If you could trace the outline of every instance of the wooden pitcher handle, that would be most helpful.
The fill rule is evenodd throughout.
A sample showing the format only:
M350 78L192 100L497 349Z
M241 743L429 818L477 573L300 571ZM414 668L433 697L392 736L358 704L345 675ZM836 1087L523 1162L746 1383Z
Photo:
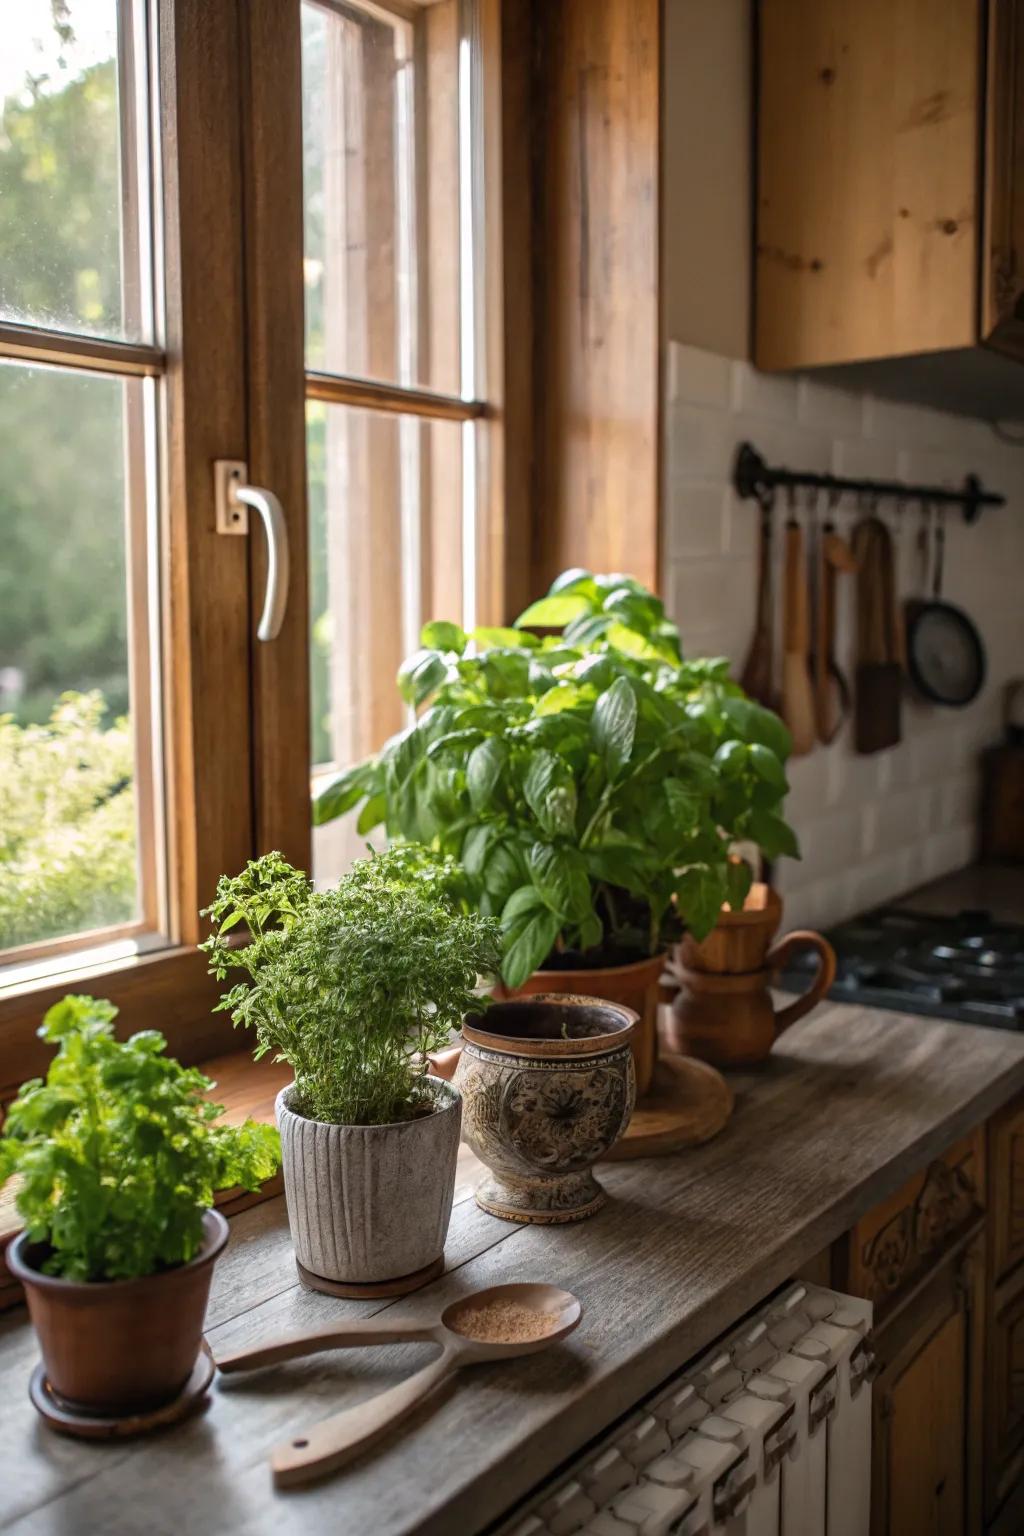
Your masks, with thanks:
M443 1353L412 1376L376 1396L328 1418L274 1447L271 1460L275 1485L279 1487L297 1486L326 1475L351 1460L385 1436L392 1427L408 1415L456 1366L458 1352L446 1348Z
M448 1081L452 1080L462 1053L461 1043L444 1051L428 1053L427 1057L429 1073Z
M836 956L831 944L819 933L809 930L795 930L784 937L766 956L765 967L773 971L783 969L792 954L804 948L811 948L818 953L819 963L817 972L808 991L775 1014L775 1031L776 1037L811 1010L829 990L835 980L836 970Z

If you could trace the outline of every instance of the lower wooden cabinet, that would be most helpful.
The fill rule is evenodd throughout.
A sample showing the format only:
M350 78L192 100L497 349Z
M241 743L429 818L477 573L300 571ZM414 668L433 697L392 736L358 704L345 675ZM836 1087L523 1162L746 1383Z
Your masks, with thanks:
M912 1288L874 1332L879 1371L873 1393L872 1536L960 1536L981 1530L982 1455L980 1408L983 1372L984 1235L979 1228L975 1236L948 1255L929 1275Z
M1024 1473L1024 1272L1023 1268L995 1290L990 1308L986 1394L986 1512L993 1517Z

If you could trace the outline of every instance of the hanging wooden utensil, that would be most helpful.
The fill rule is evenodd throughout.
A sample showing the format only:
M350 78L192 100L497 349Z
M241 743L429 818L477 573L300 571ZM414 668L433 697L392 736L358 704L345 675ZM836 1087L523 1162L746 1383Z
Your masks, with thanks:
M857 561L849 545L836 531L830 515L822 527L818 542L817 557L814 662L813 666L816 728L819 741L826 745L834 741L849 713L851 700L848 683L835 658L836 594L839 573L856 573Z
M856 625L855 717L855 750L866 755L896 745L901 737L901 703L903 672L899 660L898 625L895 594L892 539L886 524L873 513L861 521L854 530L853 549L858 563Z
M803 530L794 515L786 523L783 599L783 664L781 713L791 735L793 756L804 755L812 750L815 742L815 720L814 697L809 667L810 627L808 605L808 576L805 559Z
M777 703L774 685L774 622L772 549L774 495L769 489L758 496L761 512L757 588L757 603L754 634L740 678L740 684L749 696L768 708L775 708Z

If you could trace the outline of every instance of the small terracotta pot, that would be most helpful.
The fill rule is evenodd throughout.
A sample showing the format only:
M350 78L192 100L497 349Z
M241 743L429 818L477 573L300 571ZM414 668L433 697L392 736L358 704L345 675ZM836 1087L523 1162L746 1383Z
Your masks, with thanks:
M497 998L531 997L540 994L567 994L602 999L622 1006L636 1014L638 1021L632 1037L637 1097L642 1099L650 1089L657 1056L659 985L666 962L666 954L662 952L652 957L626 965L585 970L538 970L514 993L500 986L494 991Z
M281 1139L283 1177L291 1236L298 1261L312 1278L350 1285L368 1285L403 1279L438 1261L443 1254L453 1201L461 1121L461 1100L449 1083L429 1082L438 1107L431 1114L388 1125L340 1125L310 1120L291 1109L292 1084L279 1092L275 1108Z
M7 1248L6 1264L25 1289L30 1316L40 1344L48 1385L71 1407L110 1417L150 1411L173 1401L187 1383L199 1354L214 1263L228 1240L228 1224L219 1213L208 1209L203 1216L204 1239L200 1252L187 1263L139 1278L106 1282L78 1282L43 1274L39 1267L49 1252L46 1244L30 1243L24 1232Z
M716 926L704 940L697 941L689 934L685 934L677 950L678 962L686 970L720 974L747 974L764 969L768 953L782 920L783 909L781 899L771 887L756 881L751 887L741 911L733 911L727 904L722 907Z
M567 1222L595 1214L606 1198L591 1169L628 1126L635 1099L635 1076L630 1042L638 1018L632 1010L599 998L559 994L493 1003L483 1014L469 1016L463 1025L462 1045L431 1058L435 1072L453 1078L464 1099L463 1139L491 1172L476 1191L477 1203L486 1211L512 1221L543 1223Z

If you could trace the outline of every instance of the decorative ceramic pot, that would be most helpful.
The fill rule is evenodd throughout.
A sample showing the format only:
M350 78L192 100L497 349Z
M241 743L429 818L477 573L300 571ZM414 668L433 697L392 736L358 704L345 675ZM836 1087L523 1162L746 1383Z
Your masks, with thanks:
M403 1281L425 1269L441 1265L453 1200L461 1120L461 1100L450 1084L427 1079L438 1107L422 1117L387 1125L338 1125L308 1119L290 1108L295 1084L281 1090L274 1106L281 1135L282 1169L291 1235L302 1280L318 1289L317 1281L356 1287Z
M7 1250L6 1261L11 1274L24 1285L30 1317L40 1343L48 1392L73 1409L109 1418L146 1413L174 1401L190 1379L202 1345L203 1325L215 1261L228 1241L228 1226L223 1216L211 1209L203 1214L203 1243L192 1260L147 1276L114 1281L80 1282L41 1273L49 1249L21 1234Z
M600 999L623 1006L639 1017L631 1039L637 1083L637 1097L642 1099L651 1087L657 1057L658 1017L661 978L667 961L663 952L631 964L583 970L538 970L514 994L499 986L495 993L499 998L529 997L541 994L567 994Z
M543 1223L567 1222L595 1214L606 1198L591 1169L627 1127L636 1097L631 1042L638 1016L630 1009L592 997L553 994L492 1004L485 1013L465 1019L461 1046L434 1059L434 1069L446 1074L454 1068L454 1083L464 1097L464 1139L490 1171L476 1192L477 1203L485 1210L508 1220Z

